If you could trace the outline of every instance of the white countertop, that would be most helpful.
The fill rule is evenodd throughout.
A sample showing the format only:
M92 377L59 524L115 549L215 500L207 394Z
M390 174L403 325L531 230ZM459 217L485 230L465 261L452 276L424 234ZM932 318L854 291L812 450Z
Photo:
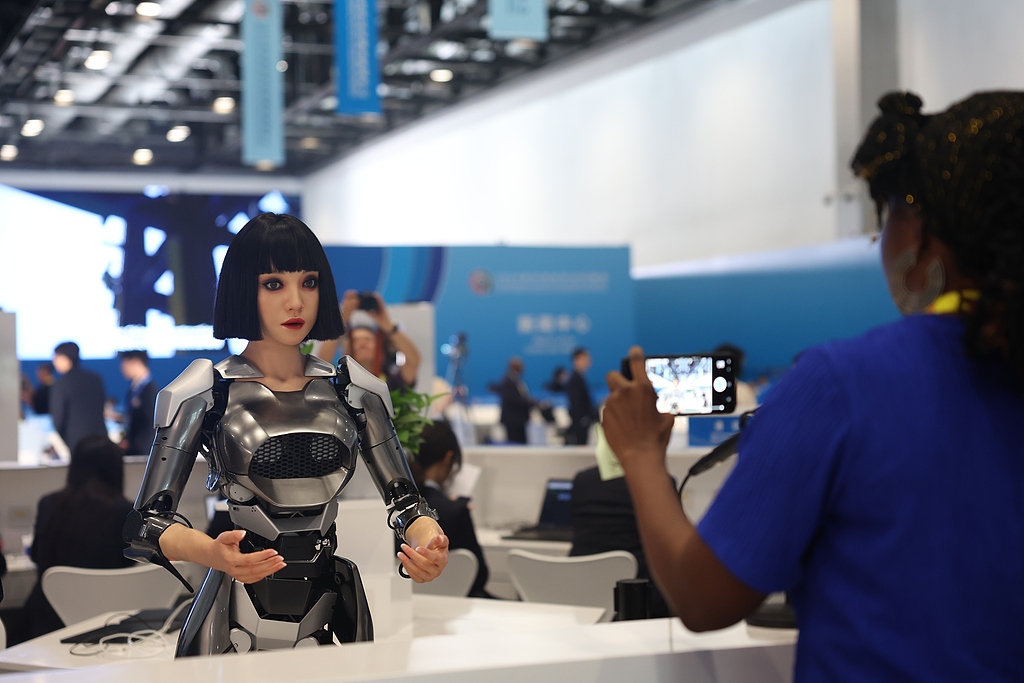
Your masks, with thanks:
M414 595L414 613L431 612L436 622L428 630L447 622L454 633L343 646L158 661L129 661L68 671L52 670L4 676L5 683L41 683L45 681L104 682L116 679L166 683L203 680L260 683L382 680L518 682L528 677L532 683L575 681L695 681L783 683L791 680L795 631L760 635L742 624L709 634L691 634L676 620L663 619L592 625L573 625L590 617L579 609L544 605L519 605L525 612L532 611L536 620L515 614L514 603ZM0 653L0 666L3 662L10 653Z

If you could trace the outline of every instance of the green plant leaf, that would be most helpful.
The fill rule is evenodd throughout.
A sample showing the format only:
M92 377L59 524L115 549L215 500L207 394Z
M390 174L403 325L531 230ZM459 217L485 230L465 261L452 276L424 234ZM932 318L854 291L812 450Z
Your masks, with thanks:
M426 413L431 403L445 394L430 395L413 391L409 389L400 389L391 392L391 397L394 410L393 424L398 438L410 461L415 460L422 442L421 433L425 426L431 422Z

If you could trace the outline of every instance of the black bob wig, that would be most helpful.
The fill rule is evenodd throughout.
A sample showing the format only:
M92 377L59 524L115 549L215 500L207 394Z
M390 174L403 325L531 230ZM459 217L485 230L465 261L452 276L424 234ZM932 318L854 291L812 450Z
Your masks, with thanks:
M219 339L237 338L255 341L262 339L257 299L259 275L267 273L281 272L318 271L319 311L308 338L320 340L336 339L344 333L334 279L324 250L316 236L302 221L292 215L265 213L250 220L234 238L224 258L217 288L214 311L214 336Z

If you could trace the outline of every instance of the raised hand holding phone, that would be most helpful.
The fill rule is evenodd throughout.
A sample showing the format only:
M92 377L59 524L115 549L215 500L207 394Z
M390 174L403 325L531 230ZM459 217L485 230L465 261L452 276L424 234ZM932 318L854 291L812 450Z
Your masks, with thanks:
M736 403L736 381L732 356L724 354L692 354L688 355L644 356L644 372L650 381L657 395L657 407L660 412L676 415L701 415L730 413L734 411ZM634 377L628 357L622 360L622 375L628 379Z
M645 371L645 360L643 350L637 345L630 349L628 362L631 375L635 379L628 379L620 372L610 371L606 378L610 393L605 403L602 419L602 427L609 447L621 463L628 477L631 466L646 462L659 462L664 469L664 458L674 422L674 416L659 412L656 407L657 395Z

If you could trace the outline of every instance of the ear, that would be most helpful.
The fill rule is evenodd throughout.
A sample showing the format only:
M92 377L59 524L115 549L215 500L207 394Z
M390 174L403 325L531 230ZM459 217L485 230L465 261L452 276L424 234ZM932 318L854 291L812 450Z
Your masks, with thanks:
M442 461L446 469L451 469L455 453L453 450L448 450Z

